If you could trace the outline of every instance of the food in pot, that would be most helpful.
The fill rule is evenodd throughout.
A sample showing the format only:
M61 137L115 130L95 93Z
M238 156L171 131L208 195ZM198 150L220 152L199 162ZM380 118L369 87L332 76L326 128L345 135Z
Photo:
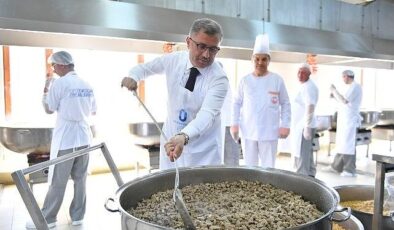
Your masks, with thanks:
M183 198L194 222L197 229L279 229L295 227L317 219L324 214L317 209L315 205L307 201L303 200L301 196L289 191L279 189L269 184L264 184L260 182L244 181L237 181L233 182L207 183L195 185L190 185L182 188ZM175 209L173 199L173 189L153 194L149 199L142 200L135 208L131 208L128 212L132 215L140 219L163 226L178 229L183 229L183 223L180 216Z
M351 201L346 201L340 202L340 205L343 207L349 207L353 210L356 210L362 212L368 213L373 215L374 211L374 201L372 200L355 200ZM390 210L386 207L384 205L383 210L383 215L386 216L390 216Z
M334 223L333 224L332 230L346 230L346 229L339 225L340 224Z

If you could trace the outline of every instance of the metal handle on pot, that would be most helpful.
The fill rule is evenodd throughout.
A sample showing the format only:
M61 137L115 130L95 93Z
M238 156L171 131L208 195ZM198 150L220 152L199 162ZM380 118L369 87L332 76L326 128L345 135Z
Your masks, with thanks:
M114 212L120 212L120 210L118 209L115 210L108 207L108 203L110 202L115 203L115 199L113 198L108 198L105 203L104 206L107 211Z
M343 208L335 210L334 211L329 218L331 222L332 221L339 222L343 222L347 220L351 217L351 208L349 207L345 208ZM337 212L345 212L343 211L347 211L347 215L342 219L338 219L334 217L334 213Z

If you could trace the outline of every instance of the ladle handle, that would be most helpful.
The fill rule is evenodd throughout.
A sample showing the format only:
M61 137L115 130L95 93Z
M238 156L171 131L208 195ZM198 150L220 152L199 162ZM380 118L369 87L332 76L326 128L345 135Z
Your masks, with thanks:
M138 100L150 117L153 121L155 125L163 137L166 142L168 142L168 139L162 130L158 123L154 117L150 112L149 110L145 105L137 94L135 90L132 90L133 94ZM174 160L176 173L175 180L175 189L178 189L179 185L179 173L177 163L175 158Z
M137 94L136 91L132 90L134 91L132 91L134 95L138 100L150 117L153 121L155 125L159 131L160 133L164 138L167 143L168 141L168 139L164 133L156 120L150 112L148 108L145 105Z

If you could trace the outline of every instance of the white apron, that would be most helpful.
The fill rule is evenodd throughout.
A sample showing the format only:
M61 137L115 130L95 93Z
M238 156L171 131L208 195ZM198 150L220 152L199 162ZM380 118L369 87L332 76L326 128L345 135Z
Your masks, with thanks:
M291 110L292 122L290 135L291 143L291 151L294 157L300 157L303 132L305 125L306 113L305 115L306 107L306 103L316 105L318 98L318 92L316 87L310 79L302 84L301 84L299 92L291 105ZM311 124L311 128L315 128L316 124L315 123L315 117L314 115Z
M362 118L359 112L359 104L360 106L362 96L361 87L357 84L353 82L351 85L349 85L345 95L345 98L350 101L346 104L340 103L338 108L337 119L336 142L336 147L335 152L342 154L351 155L355 154L355 150L356 136L357 129L361 124Z
M292 123L290 135L291 141L291 151L293 155L293 157L300 157L301 147L302 138L304 125L305 123L303 117L305 113L305 108L299 104L298 100L302 100L300 96L300 94L298 94L295 100L292 105Z
M89 136L90 141L92 138L90 127L87 122L83 121L68 121L58 116L57 118L56 125L53 131L51 143L50 154L50 158L51 160L57 158L59 150L60 150L61 142L63 139L64 134L68 131L71 127L76 126L80 127L82 133L87 131L88 128ZM51 184L53 176L54 169L54 165L49 166L48 179L48 183ZM84 144L79 143L79 135L75 134L77 137L74 146L79 147L83 145Z
M340 108L338 111L337 121L336 138L336 144L335 142L336 147L335 152L342 154L351 155L355 154L356 132L360 122L361 121L360 116L355 116L352 112L345 108L345 106L340 106Z
M191 92L182 85L180 79L174 84L172 91L177 91L169 94L169 115L163 127L163 131L169 139L180 131L195 118L202 105L205 96L205 92L201 92L201 89L195 88L193 92ZM220 119L217 119L214 123L212 127L195 140L189 142L189 144L184 147L182 155L177 160L177 167L188 167L206 165L217 165L221 164L220 147ZM162 170L176 167L174 163L170 161L165 150L164 145L166 142L161 135L160 142L160 169ZM205 76L197 76L201 78Z

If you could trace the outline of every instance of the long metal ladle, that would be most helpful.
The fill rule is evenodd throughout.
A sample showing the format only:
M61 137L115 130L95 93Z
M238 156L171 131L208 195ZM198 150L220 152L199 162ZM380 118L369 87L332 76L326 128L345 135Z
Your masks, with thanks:
M179 173L176 159L174 159L176 174L175 179L175 183L173 197L174 203L175 201L175 206L181 217L184 223L185 229L191 230L195 230L196 229L190 215L184 202L181 190L179 188ZM158 123L145 105L139 97L135 91L132 91L134 95L146 111L165 140L168 143L168 139L165 134L162 130Z

